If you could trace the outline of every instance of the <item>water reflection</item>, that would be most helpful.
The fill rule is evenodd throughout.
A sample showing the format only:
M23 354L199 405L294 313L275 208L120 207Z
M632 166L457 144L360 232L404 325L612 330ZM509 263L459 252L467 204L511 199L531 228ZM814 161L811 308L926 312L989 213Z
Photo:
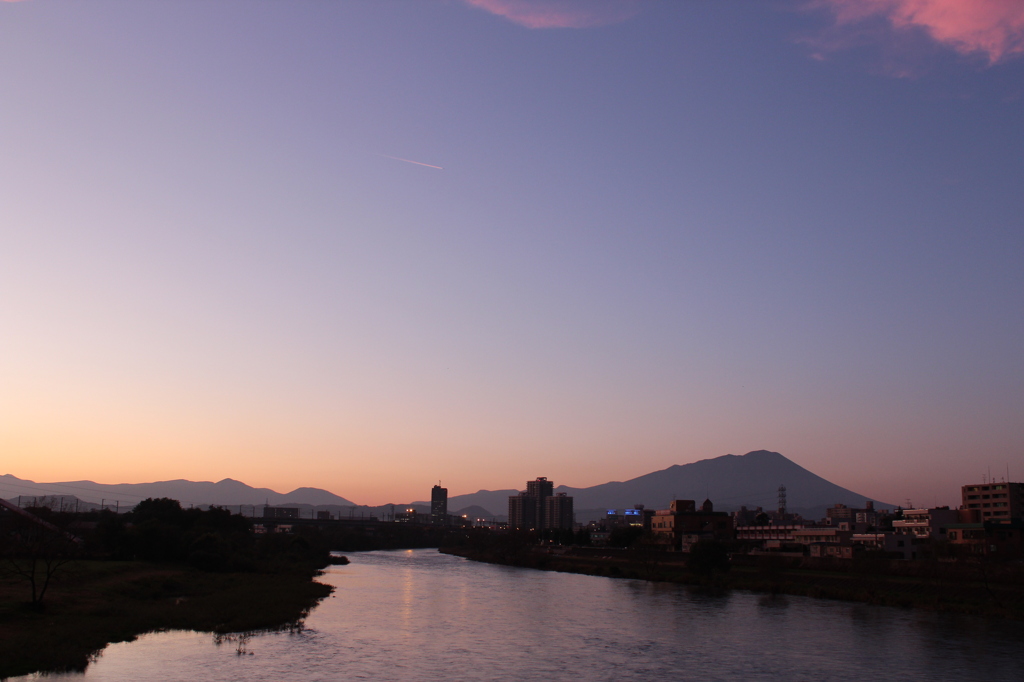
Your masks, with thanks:
M338 590L309 616L304 632L259 635L244 642L246 655L239 656L234 645L213 646L209 635L177 632L149 635L134 643L111 646L86 673L62 677L115 682L144 679L277 681L282 679L321 680L650 680L654 679L747 680L858 680L866 679L1024 680L1024 661L1018 653L1022 624L793 597L707 591L665 584L535 571L479 564L425 550L355 554L349 566L331 568L325 576Z

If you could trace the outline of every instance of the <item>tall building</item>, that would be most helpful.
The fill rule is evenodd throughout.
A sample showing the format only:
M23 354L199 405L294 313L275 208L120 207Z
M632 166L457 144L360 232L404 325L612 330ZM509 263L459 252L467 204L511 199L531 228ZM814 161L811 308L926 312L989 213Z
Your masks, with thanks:
M553 528L560 529L572 529L574 523L573 498L563 493L554 495L552 482L545 477L539 477L535 480L527 482L527 490L509 497L509 529L532 530Z
M962 509L977 510L980 521L991 521L1006 522L1024 517L1024 484L1016 482L986 483L962 486Z
M435 525L446 525L447 519L447 489L435 484L432 489L431 494L431 523Z
M538 528L537 509L536 498L523 493L518 493L520 494L509 497L509 509L508 513L509 521L508 525L509 529L520 530L532 530Z
M566 529L572 529L574 524L573 497L569 496L565 493L559 493L545 498L545 518L541 528Z
M526 494L542 500L553 495L553 482L548 481L546 477L538 477L536 480L527 482L527 487Z

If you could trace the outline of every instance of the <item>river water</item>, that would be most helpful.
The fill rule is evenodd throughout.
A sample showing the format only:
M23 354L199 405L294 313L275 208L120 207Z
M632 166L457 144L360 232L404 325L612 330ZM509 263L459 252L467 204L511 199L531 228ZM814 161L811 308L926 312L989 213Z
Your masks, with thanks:
M302 632L255 635L246 641L216 641L209 633L174 632L145 635L134 642L110 645L86 672L45 678L119 682L146 680L178 681L307 682L353 680L463 681L528 680L857 680L1024 680L1024 624L798 597L776 597L740 592L711 594L683 586L530 570L477 563L427 550L355 553L349 566L330 568L322 579L337 589L312 612Z

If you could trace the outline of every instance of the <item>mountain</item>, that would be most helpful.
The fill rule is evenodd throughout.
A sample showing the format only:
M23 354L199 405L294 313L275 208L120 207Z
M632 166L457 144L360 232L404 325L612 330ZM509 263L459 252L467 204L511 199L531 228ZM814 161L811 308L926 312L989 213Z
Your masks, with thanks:
M778 486L785 485L787 489L787 510L811 518L824 517L825 509L838 503L859 507L872 498L838 486L796 464L779 453L762 450L739 456L727 455L683 465L677 465L622 482L611 482L585 488L555 487L555 493L564 492L574 497L575 510L594 512L607 509L624 509L640 503L649 508L665 509L672 499L692 499L700 503L707 498L711 499L716 510L733 511L744 505L750 508L760 506L770 510L778 507ZM516 490L502 491L485 491L449 498L449 507L479 506L499 514L507 513L508 496L516 494ZM872 500L877 508L894 508L888 504ZM583 517L577 514L577 520L584 521Z
M778 453L761 450L740 456L729 455L671 467L622 482L611 482L585 488L559 486L554 490L573 496L578 521L584 522L603 515L605 509L624 509L640 503L649 508L665 509L672 499L712 500L717 510L732 511L742 506L776 509L778 501L778 486L785 485L787 489L787 509L809 518L821 518L827 507L840 503L860 508L870 498L838 486L805 469ZM38 483L3 474L0 478L0 497L66 496L69 500L74 496L86 502L112 504L115 500L123 510L148 497L169 497L181 501L183 505L261 506L265 504L299 506L308 511L330 511L334 515L357 517L362 515L389 518L393 506L397 512L413 506L420 512L429 512L430 503L425 501L375 507L361 506L325 490L305 487L284 494L265 488L254 488L231 478L214 483L179 480L137 484L99 484L88 480L59 483ZM517 494L519 490L509 489L453 496L448 499L448 510L474 518L489 517L503 518L508 510L508 496ZM877 508L894 508L889 504L872 500Z
M464 513L475 518L500 516L503 520L508 511L508 497L518 494L519 490L511 489L505 490L489 491L481 490L476 493L453 496L448 498L448 508L451 513L460 515ZM422 505L429 509L431 502L423 501L415 501L412 505ZM470 512L468 508L474 508Z
M267 488L254 488L236 480L226 479L216 482L196 482L179 479L170 481L133 484L101 484L90 481L77 481L54 483L39 483L18 478L8 474L0 476L0 495L6 498L42 496L74 496L93 503L118 501L121 507L130 507L145 498L167 497L179 500L183 506L212 504L229 506L240 505L283 505L287 504L355 506L353 502L322 489L303 487L288 493L280 493Z

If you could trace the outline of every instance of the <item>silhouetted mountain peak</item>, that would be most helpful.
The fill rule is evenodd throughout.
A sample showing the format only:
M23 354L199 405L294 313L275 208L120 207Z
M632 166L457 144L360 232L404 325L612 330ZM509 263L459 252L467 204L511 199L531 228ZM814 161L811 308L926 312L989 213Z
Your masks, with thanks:
M787 485L787 508L812 517L823 516L825 508L840 503L859 507L870 498L838 486L816 475L777 452L766 450L757 450L741 455L729 454L685 464L678 464L625 481L615 481L585 488L575 488L561 484L555 490L573 495L576 510L623 509L638 504L657 509L667 508L672 499L711 500L717 510L730 511L742 507L774 509L778 504L778 486ZM481 491L474 494L451 497L448 504L458 506L478 505L497 513L504 513L507 508L507 493L516 491ZM877 507L891 506L873 499Z

